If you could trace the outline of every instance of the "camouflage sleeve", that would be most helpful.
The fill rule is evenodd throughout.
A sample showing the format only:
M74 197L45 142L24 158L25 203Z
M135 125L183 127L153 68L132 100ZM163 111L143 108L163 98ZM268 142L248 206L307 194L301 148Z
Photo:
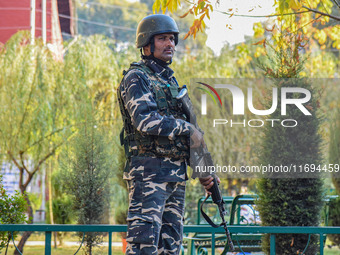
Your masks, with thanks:
M150 135L167 136L170 140L174 140L176 135L189 135L190 133L191 124L190 123L180 119L176 119L172 116L163 116L158 113L157 103L145 80L141 71L137 70L131 70L125 77L121 89L121 95L125 105L131 117L131 121L138 131L140 131Z

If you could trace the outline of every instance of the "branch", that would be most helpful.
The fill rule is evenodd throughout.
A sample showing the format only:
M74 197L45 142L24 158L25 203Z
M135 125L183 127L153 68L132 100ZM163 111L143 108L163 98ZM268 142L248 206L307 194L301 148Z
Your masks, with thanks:
M310 10L306 11L297 12L289 13L280 14L264 15L253 15L237 14L233 14L233 13L218 11L217 9L217 12L221 12L220 13L234 16L243 17L260 18L264 18L275 17L291 15L296 15L304 13L311 12Z
M25 152L31 148L32 147L38 144L49 137L53 136L55 134L65 130L67 128L75 126L76 125L68 125L70 126L63 127L59 129L55 130L49 134L36 141L27 147L23 152Z
M27 173L30 174L27 168L24 163L23 156L24 152L20 152L20 157L22 165L22 166Z
M31 181L34 175L40 170L40 166L51 156L55 153L56 149L62 145L63 143L60 144L54 147L52 151L45 155L38 163L35 167L33 171L28 173L28 177L24 185L23 184L25 191L26 189L26 188Z
M38 163L35 167L33 171L32 170L32 175L33 175L39 170L41 165L51 156L55 153L56 149L60 147L64 142L63 142L59 144L54 147L51 152L50 152L43 157Z
M333 1L340 9L340 3L338 2L336 1L338 0L333 0Z
M24 184L23 183L23 178L24 168L20 166L16 159L14 157L12 153L10 152L12 151L7 151L7 153L11 159L18 168L20 173L19 180L20 180L19 183L19 187L22 194L24 194L24 192L26 188Z
M329 17L335 20L340 21L340 17L336 16L326 13L322 12L318 10L312 9L308 7L304 6L301 7L304 8L312 12L317 13L321 15Z
M17 139L22 129L24 122L25 121L29 106L30 103L32 98L34 88L34 84L36 77L37 76L35 74L34 76L34 80L32 82L29 95L28 99L26 103L24 113L23 112L21 123L20 123L18 131L15 138L15 141L17 141ZM36 74L36 71L35 73Z
M12 151L7 151L7 153L10 157L14 163L18 168L20 171L23 171L23 167L19 165L19 164L15 158L14 157L12 153L10 152Z
M53 148L53 150L46 154L44 158L43 156L43 158L39 160L38 164L37 164L32 172L32 174L35 174L40 168L40 167L42 164L43 163L50 157L55 153L56 149L62 145L64 143L61 143L59 144Z

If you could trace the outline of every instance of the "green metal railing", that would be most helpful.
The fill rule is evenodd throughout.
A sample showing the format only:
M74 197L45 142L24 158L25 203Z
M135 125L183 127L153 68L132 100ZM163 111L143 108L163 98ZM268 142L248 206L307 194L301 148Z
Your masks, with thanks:
M84 233L89 232L105 232L109 234L108 254L112 255L112 233L117 232L126 232L128 226L124 225L57 225L17 224L13 225L9 224L7 225L0 225L0 231L8 231L12 232L17 231L28 231L45 232L45 255L51 255L51 240L52 232L80 232ZM270 254L275 255L275 234L315 234L319 235L320 243L320 255L323 255L325 234L340 234L340 227L281 227L273 226L269 227L265 226L228 226L229 230L232 234L245 233L253 233L270 234ZM207 225L186 225L184 228L184 233L211 233L212 246L211 247L211 254L215 255L215 241L216 233L224 233L224 228L213 228Z

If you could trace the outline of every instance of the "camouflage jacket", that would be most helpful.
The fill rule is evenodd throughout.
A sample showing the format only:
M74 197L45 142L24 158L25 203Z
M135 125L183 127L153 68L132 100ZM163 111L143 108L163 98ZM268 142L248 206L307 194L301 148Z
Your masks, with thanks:
M141 70L137 68L130 69L125 75L118 89L121 97L122 103L130 116L132 125L144 136L156 136L170 140L177 141L177 137L184 137L189 138L190 132L190 123L180 118L176 118L172 115L165 115L161 113L156 101L154 90L149 79L155 79L160 78L166 82L174 84L178 87L178 84L173 75L173 71L167 67L165 68L159 65L154 60L144 59L137 64L146 66L154 73L151 77ZM124 179L129 180L142 180L146 181L150 180L156 182L175 182L182 181L187 179L186 170L187 167L186 160L164 155L163 157L145 153L141 155L133 155L127 159L124 175ZM169 94L170 90L164 89L165 94ZM167 100L171 100L171 96L166 95Z

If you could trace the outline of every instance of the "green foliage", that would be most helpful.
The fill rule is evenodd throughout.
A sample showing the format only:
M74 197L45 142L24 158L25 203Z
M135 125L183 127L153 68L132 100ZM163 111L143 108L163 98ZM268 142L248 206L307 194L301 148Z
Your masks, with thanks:
M29 32L17 32L0 51L0 99L2 106L0 110L0 153L5 156L4 160L18 168L20 176L19 181L19 189L23 195L31 181L40 170L42 166L70 136L74 132L68 127L77 119L70 108L74 103L67 85L70 84L61 80L66 73L62 72L62 63L54 60L53 55L43 44L41 40L37 40L35 45L29 44ZM25 194L28 206L29 221L33 221L33 210L29 195Z
M32 193L27 193L28 195L29 200L30 200L33 211L33 214L35 214L36 210L40 209L40 208L42 204L42 194Z
M2 184L2 177L0 174L0 224L21 224L27 222L25 213L27 205L24 197L18 192L11 196L8 195ZM12 237L11 233L3 231L4 232L0 232L0 251L7 246L9 242ZM16 235L14 232L14 239Z
M52 192L52 198L50 198L52 203L53 221L54 224L74 224L76 221L76 216L73 210L73 201L71 195L68 194L63 181L62 171L56 169L52 174L51 180ZM51 224L52 223L50 213L50 206L46 205L46 223ZM58 232L57 235L60 244L62 245L65 233L66 232Z
M299 60L298 43L291 47L274 53L274 59L267 59L271 65L265 64L262 66L268 76L278 79L272 79L279 90L283 87L299 87L307 89L311 92L312 96L309 106L312 116L305 116L300 110L295 107L288 107L285 118L298 120L298 126L291 128L286 128L280 125L272 127L265 127L264 136L259 162L264 165L281 166L294 165L315 164L317 165L322 163L322 158L320 148L321 142L321 138L318 132L320 121L317 111L318 107L317 102L318 98L315 90L306 79L299 78L299 73L302 69L303 65L303 61ZM286 176L274 176L269 174L264 178L259 179L258 184L258 194L259 196L258 207L263 226L317 226L320 222L320 215L322 207L322 190L323 184L322 180L315 175L311 178L292 178L286 179ZM276 252L283 255L287 254L301 254L305 248L308 241L308 235L289 234L285 235L277 235L276 248ZM308 254L315 254L318 248L317 237L312 235L310 244L305 252ZM265 252L269 254L269 237L267 234L262 243ZM280 119L281 115L280 111L276 111L270 117L270 119ZM293 94L292 97L296 99L299 94ZM281 100L278 100L278 105L281 105Z
M90 119L83 125L67 152L63 157L62 161L63 181L67 190L72 196L74 208L78 218L78 224L99 224L103 223L105 212L108 206L109 185L108 178L112 168L112 162L108 147L108 143L105 136L105 130L97 127L95 122L91 121ZM85 237L86 246L85 250L87 254L92 254L92 248L102 242L102 235L98 233L87 233Z
M27 170L32 173L38 166L40 160L51 153L51 141L57 143L62 141L60 134L64 131L59 121L63 120L62 124L68 125L68 121L64 119L69 101L68 92L58 78L61 74L60 63L54 61L51 52L38 41L36 45L32 45L28 44L29 33L20 32L13 36L7 43L1 52L0 59L1 74L0 79L0 95L2 106L0 110L0 120L2 124L0 132L0 147L3 153L9 153L9 160L16 160L19 168L29 168L25 162L29 158L32 162L33 168ZM20 161L17 159L21 157Z
M331 140L330 138L329 153L329 164L340 164L340 110L338 110L335 117L330 130L330 134ZM335 199L337 200L331 201L330 206L329 226L340 226L340 198ZM338 195L340 195L340 172L336 173L332 173L332 181L335 187L336 193ZM329 239L331 240L333 244L340 246L340 234L333 235L329 235Z
M116 161L114 164L116 167L116 172L117 170L115 177L114 176L113 181L115 185L112 186L112 194L114 195L115 199L113 200L113 204L115 219L115 223L118 224L126 224L127 213L128 207L128 194L127 185L125 180L123 180L123 172L125 164L125 153L123 149L120 145L116 144L115 148L114 153L116 156Z
M338 109L330 130L330 134L329 155L329 163L332 164L340 164L340 110ZM340 176L339 172L337 173L333 172L335 173L332 173L333 177L332 180L336 190L337 194L340 195Z
M94 1L90 2L81 0L77 3L77 14L80 19L92 22L90 23L79 21L78 24L78 33L87 36L95 34L101 34L113 39L117 42L133 42L135 39L135 30L140 20L148 14L147 6L138 2L133 2L117 0L103 0L95 2ZM99 26L98 23L102 23Z
M333 200L330 202L329 213L329 226L335 226L339 227L340 225L340 198L338 197L337 199ZM327 238L335 245L336 245L340 246L340 235L338 234L334 234L330 235L327 235Z
M98 126L107 128L105 140L118 145L118 136L121 126L121 122L115 92L121 78L122 68L127 68L130 62L137 59L139 54L138 50L130 48L118 52L117 47L112 40L106 39L102 36L94 36L87 38L78 37L73 44L68 44L63 63L55 60L52 53L37 39L36 45L29 45L29 33L21 32L12 37L0 51L0 98L2 106L0 110L0 153L4 160L17 165L21 173L28 172L23 176L20 189L24 191L34 176L52 155L58 156L60 152L56 149L66 145L70 146L68 142L78 131L86 120L85 112L90 108L97 113ZM63 213L68 210L69 197L59 196L60 201L53 202L56 213L60 213L61 221L68 221L69 217ZM119 161L113 152L114 146L109 148L111 159ZM118 168L112 167L112 175L117 174Z
M67 192L67 190L63 181L63 172L59 170L55 170L52 174L52 198L53 196L52 202L53 220L55 224L71 224L75 222L75 215L73 211L72 212L73 206L73 201L71 196ZM48 206L46 211L47 219L47 223L51 224L50 214Z

